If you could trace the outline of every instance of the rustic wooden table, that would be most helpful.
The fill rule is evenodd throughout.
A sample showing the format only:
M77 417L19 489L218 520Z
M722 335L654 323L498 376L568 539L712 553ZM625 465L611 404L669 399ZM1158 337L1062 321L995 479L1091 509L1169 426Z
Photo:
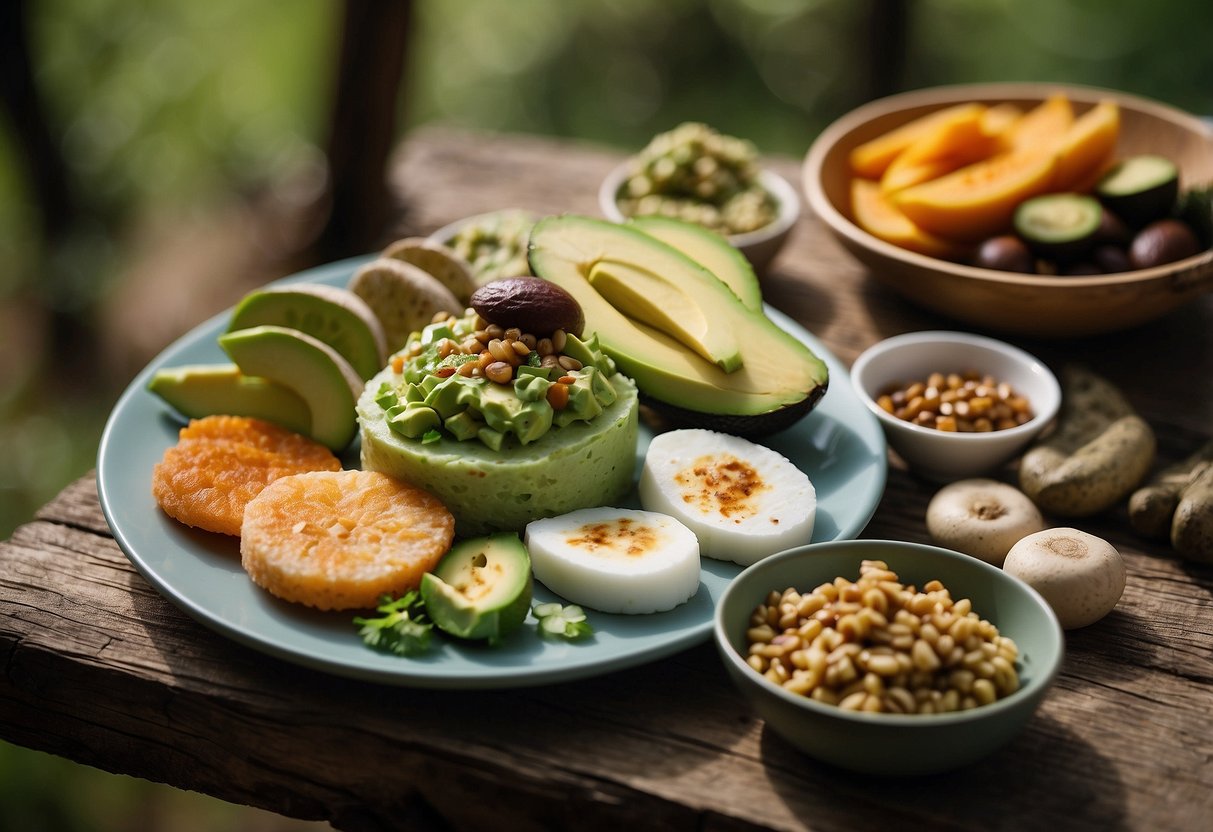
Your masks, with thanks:
M909 780L877 779L840 772L803 756L765 728L734 690L708 643L656 663L580 682L498 692L412 690L355 682L288 664L237 645L197 624L156 593L131 566L106 528L91 473L67 488L0 548L0 737L87 764L302 818L326 819L342 830L481 828L858 829L1207 829L1213 808L1213 568L1178 562L1165 547L1136 539L1120 511L1083 522L1081 527L1114 541L1129 565L1128 587L1116 612L1092 627L1068 634L1064 672L1027 729L1002 752L957 773ZM565 142L424 130L403 145L392 180L410 208L400 233L424 233L457 217L509 206L596 214L594 188L618 156ZM1135 331L1068 344L1015 340L1055 368L1079 358L1120 385L1158 432L1162 461L1176 459L1213 429L1213 296L1207 296L1155 324ZM882 336L956 324L911 308L877 285L807 216L765 282L766 298L817 334L846 364ZM884 499L864 536L925 541L924 510L933 488L892 461ZM797 183L797 161L782 160L776 169Z

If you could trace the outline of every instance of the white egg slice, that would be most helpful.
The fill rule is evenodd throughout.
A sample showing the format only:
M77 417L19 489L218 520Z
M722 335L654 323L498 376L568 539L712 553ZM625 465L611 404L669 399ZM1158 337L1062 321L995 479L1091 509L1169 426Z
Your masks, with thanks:
M640 504L647 510L672 515L692 530L698 538L702 555L747 566L773 553L810 542L816 513L816 493L808 477L786 458L770 449L735 436L701 429L687 429L658 434L649 446L639 483Z
M564 515L533 521L526 526L525 542L530 554L535 578L568 601L605 612L635 614L669 610L689 599L698 590L700 579L699 547L695 534L672 517L640 510L603 507L578 510Z

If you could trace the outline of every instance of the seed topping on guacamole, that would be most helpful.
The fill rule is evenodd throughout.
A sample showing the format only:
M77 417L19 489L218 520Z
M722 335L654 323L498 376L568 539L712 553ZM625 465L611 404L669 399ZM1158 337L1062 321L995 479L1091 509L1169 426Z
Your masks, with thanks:
M551 431L577 421L590 422L618 398L610 377L616 373L614 362L599 349L596 334L584 340L561 329L543 337L490 324L470 309L466 316L437 321L411 336L404 349L391 359L392 377L380 384L375 401L384 411L389 428L402 436L426 442L448 439L463 441L476 440L497 451L512 443L527 445Z

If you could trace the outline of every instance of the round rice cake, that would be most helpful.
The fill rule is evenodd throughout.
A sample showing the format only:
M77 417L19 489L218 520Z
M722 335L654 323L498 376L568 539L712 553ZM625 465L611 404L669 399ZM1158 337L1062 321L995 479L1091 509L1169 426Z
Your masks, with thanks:
M241 541L242 565L253 581L275 596L322 610L373 608L384 595L397 596L419 585L422 575L433 569L450 547L454 534L454 517L439 500L427 492L375 471L314 472L281 478L267 486L246 508Z
M153 468L152 486L153 496L166 514L187 525L209 531L236 536L240 534L245 507L267 484L283 476L315 470L337 471L341 463L328 448L308 438L266 421L245 417L218 415L193 420L179 432L179 440Z

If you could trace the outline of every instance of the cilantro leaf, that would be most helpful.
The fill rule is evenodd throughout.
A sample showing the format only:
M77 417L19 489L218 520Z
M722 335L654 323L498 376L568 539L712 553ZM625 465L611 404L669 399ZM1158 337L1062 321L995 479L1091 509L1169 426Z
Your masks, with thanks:
M359 633L365 644L369 647L402 656L415 656L426 652L431 645L433 625L425 615L419 594L414 590L406 593L398 599L392 600L390 596L383 596L377 610L382 616L374 618L355 617L352 622L360 628Z
M562 637L571 640L577 640L591 636L594 631L581 607L576 605L564 606L558 603L545 603L535 605L533 612L539 622L538 632L541 636Z

